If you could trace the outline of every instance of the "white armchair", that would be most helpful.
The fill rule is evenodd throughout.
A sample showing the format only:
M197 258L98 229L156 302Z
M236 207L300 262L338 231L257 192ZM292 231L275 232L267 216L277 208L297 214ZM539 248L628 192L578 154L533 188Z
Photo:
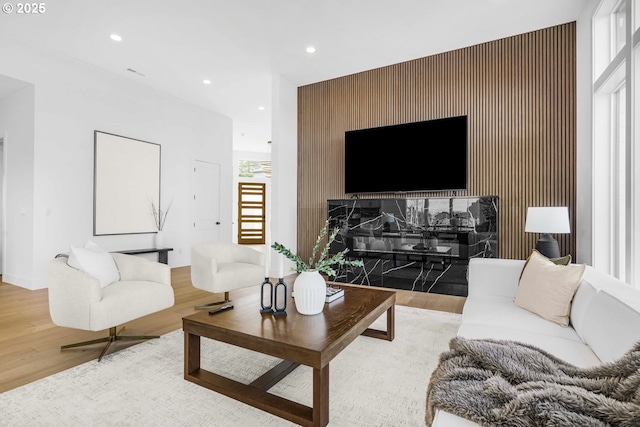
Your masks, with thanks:
M224 300L196 306L195 309L205 309L217 305L230 302L229 291L259 285L264 281L265 274L264 261L264 253L248 247L231 243L199 243L192 246L191 255L191 279L194 287L213 293L224 293Z
M111 343L120 340L142 340L154 338L159 336L123 336L124 327L116 333L116 326L170 307L174 305L174 293L171 284L171 272L168 266L136 256L114 253L112 255L119 272L120 280L105 286L101 286L99 279L68 265L66 257L59 257L49 261L48 278L49 306L51 318L56 325L71 328L95 331L109 329L109 337L62 346L61 350L99 343L107 343L98 357L99 362L110 347Z

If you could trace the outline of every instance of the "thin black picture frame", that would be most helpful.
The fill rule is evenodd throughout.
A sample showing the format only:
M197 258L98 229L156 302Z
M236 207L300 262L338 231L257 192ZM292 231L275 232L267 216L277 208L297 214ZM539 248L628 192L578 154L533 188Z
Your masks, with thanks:
M154 143L101 131L94 130L94 203L93 236L152 233L157 231L153 218L152 203L159 208L161 189L161 144Z

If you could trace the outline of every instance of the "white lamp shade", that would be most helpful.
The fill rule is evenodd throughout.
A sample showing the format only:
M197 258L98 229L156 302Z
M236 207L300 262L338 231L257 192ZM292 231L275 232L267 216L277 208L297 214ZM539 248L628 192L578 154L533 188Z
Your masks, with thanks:
M525 232L540 233L570 233L570 227L568 211L568 207L529 207L527 213L525 228Z

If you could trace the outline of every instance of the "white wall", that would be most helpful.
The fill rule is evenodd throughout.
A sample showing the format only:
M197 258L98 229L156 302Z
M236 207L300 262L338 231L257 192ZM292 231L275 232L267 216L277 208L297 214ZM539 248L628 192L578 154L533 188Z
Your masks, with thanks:
M6 199L5 218L6 233L4 237L5 261L3 268L3 282L14 283L30 288L33 283L34 213L34 166L33 162L34 152L34 87L26 84L26 88L12 94L0 100L0 133L4 135L5 177Z
M169 255L170 266L190 265L189 255L192 220L192 199L191 176L193 158L221 164L221 223L220 240L231 241L232 205L232 122L229 118L177 99L131 80L111 74L79 61L48 52L15 39L4 38L0 43L0 74L32 83L35 89L33 152L30 159L25 157L27 181L32 180L34 188L23 196L32 201L32 209L28 209L25 230L32 228L32 239L27 233L19 238L31 241L32 253L24 258L30 258L31 271L27 271L7 258L5 278L14 274L18 280L10 283L34 289L46 287L46 263L58 253L68 251L70 245L83 245L89 238L109 250L153 247L153 234L109 236L93 236L93 130L99 130L160 144L162 148L162 180L161 195L163 203L175 199L165 226L165 243L175 249ZM19 205L13 203L6 208L14 214ZM10 163L16 159L8 146L7 155ZM16 177L8 176L8 181Z
M4 172L5 168L4 159L4 139L5 135L4 132L0 132L0 273L1 275L3 270L4 244L4 178Z
M272 199L271 239L277 241L295 252L297 248L297 214L298 210L297 189L297 87L281 76L275 75L272 81L272 186L273 190ZM278 260L281 256L272 251L271 262L271 271L278 274ZM290 274L290 268L295 265L287 260L284 266L284 276Z

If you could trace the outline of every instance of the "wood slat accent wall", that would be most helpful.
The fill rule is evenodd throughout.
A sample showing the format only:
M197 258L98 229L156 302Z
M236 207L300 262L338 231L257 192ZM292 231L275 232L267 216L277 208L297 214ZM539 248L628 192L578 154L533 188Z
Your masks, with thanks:
M326 218L326 200L344 198L344 131L468 114L469 134L468 190L457 195L497 195L500 199L499 213L500 257L522 259L528 256L540 235L524 232L527 206L569 206L571 229L575 230L576 206L576 24L572 22L553 27L305 86L298 88L298 252L308 259L318 231ZM562 254L569 253L575 258L575 233L557 236ZM411 193L411 197L450 196L452 192ZM385 164L382 154L380 164L371 166L391 174L395 165ZM360 198L401 197L395 194L365 194ZM425 158L425 166L431 162L426 153L412 153Z

